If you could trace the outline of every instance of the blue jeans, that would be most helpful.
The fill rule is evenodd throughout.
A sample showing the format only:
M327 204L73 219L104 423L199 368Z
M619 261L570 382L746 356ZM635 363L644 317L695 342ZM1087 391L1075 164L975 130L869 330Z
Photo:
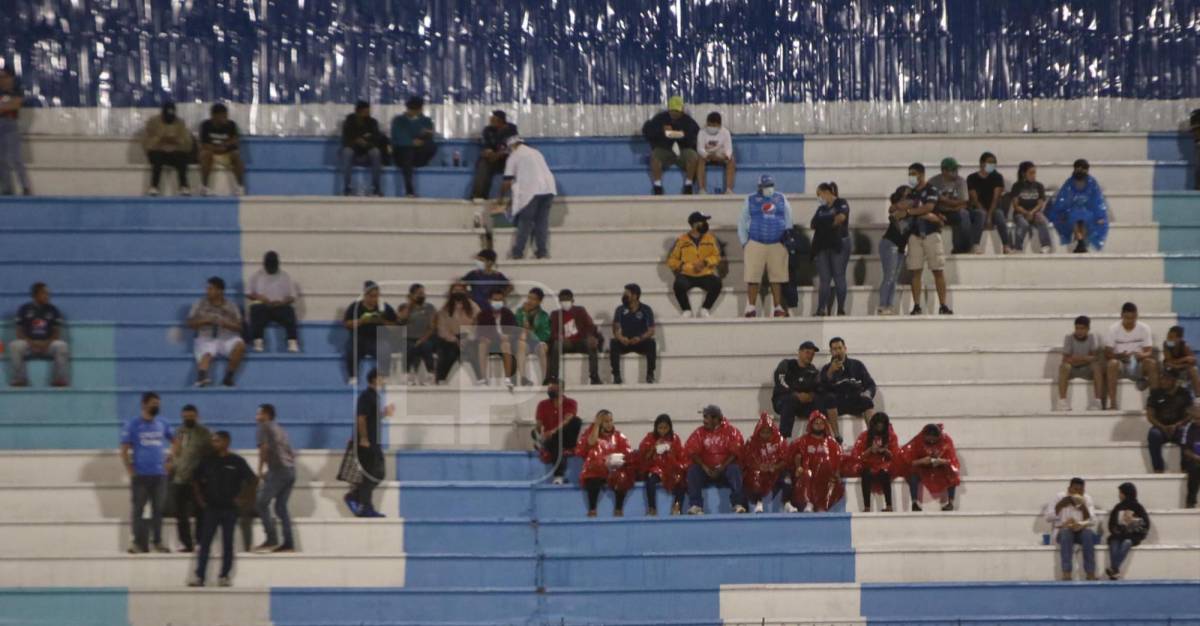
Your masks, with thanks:
M133 541L144 550L148 549L148 542L146 524L142 514L146 505L150 504L151 514L150 527L148 531L150 541L156 546L161 544L162 514L166 496L166 475L136 475L131 478L131 489L132 511L131 520Z
M1151 458L1152 465L1154 472L1163 472L1166 468L1166 464L1163 453L1163 448L1166 443L1171 443L1180 444L1183 431L1182 426L1175 429L1174 434L1168 437L1164 431L1157 427L1151 427L1147 435L1149 454ZM1181 454L1181 464L1182 462L1182 452Z
M959 221L954 227L952 235L954 252L961 253L970 252L972 247L979 244L981 240L986 213L982 208L968 208L961 211Z
M1095 548L1098 538L1095 532L1091 528L1078 531L1071 531L1065 528L1060 528L1058 534L1058 541L1060 548L1060 555L1062 574L1071 574L1073 567L1073 556L1075 544L1079 544L1082 549L1085 574L1095 575Z
M1012 244L1006 218L1005 212L1001 209L997 207L992 212L991 222L996 230L1002 245L1002 246L1012 249ZM982 237L982 233L980 239L975 242L978 244Z
M719 477L712 478L697 464L692 463L687 473L687 491L690 505L703 508L703 489L709 485L726 486L731 489L730 503L734 506L747 506L743 490L741 467L736 463L730 463Z
M657 509L657 491L662 482L658 474L648 473L644 481L644 485L647 505L648 509ZM686 485L678 484L672 494L673 503L678 504L682 507L684 496L687 489Z
M381 188L382 156L380 149L375 147L361 152L352 147L343 147L340 154L341 166L343 174L343 188L349 190L352 186L352 172L355 165L368 165L371 169L371 178L373 190L378 192Z
M1031 228L1037 228L1040 246L1044 248L1052 245L1051 237L1048 222L1043 213L1039 212L1033 219L1032 226L1029 220L1018 214L1014 214L1014 238L1015 240L1013 248L1016 250L1023 250L1025 238L1029 235Z
M879 290L879 308L893 308L895 301L895 292L899 273L904 264L904 254L900 252L898 246L890 240L882 239L879 244L879 254L882 271L882 278Z
M256 500L256 507L265 531L267 544L278 544L278 536L275 523L271 514L271 503L274 499L274 511L279 518L283 539L283 546L294 547L291 522L288 507L288 500L295 482L295 468L282 468L268 471L259 489Z
M211 549L211 544L215 537L218 526L221 530L222 542L222 564L220 572L220 577L228 577L233 567L234 555L234 531L238 518L238 512L234 509L215 510L210 508L204 511L200 535L196 574L197 578L203 581L206 576L207 567Z
M1125 560L1128 556L1133 546L1132 541L1128 539L1119 539L1110 537L1108 541L1109 549L1110 569L1119 572Z
M837 312L844 312L847 293L846 275L851 249L851 241L848 236L842 240L841 249L837 251L829 250L822 250L815 256L815 263L819 278L818 304L817 309L819 313L830 313L832 289L831 283L836 283Z
M13 193L12 180L12 174L14 170L23 191L31 189L26 168L21 153L21 138L17 121L5 118L0 120L0 194L7 195Z
M518 259L523 257L527 243L532 233L534 241L535 253L536 258L543 258L548 256L548 236L550 211L554 197L553 194L542 194L533 197L530 201L514 218L515 225L517 229L511 253L512 257Z

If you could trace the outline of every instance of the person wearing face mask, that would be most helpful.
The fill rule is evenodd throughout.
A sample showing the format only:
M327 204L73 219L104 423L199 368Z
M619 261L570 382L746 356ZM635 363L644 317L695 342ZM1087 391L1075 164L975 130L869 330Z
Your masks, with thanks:
M477 384L487 385L486 371L489 354L500 354L502 358L505 378L504 383L511 391L514 385L514 365L513 350L514 336L518 328L515 316L511 310L505 306L505 291L498 288L493 290L487 307L482 307L475 320L479 370Z
M607 485L614 493L613 517L622 517L625 497L634 484L637 472L637 459L626 437L615 428L612 412L602 410L597 413L595 419L581 435L577 445L579 454L585 459L580 478L582 487L586 490L588 505L587 517L596 517L599 495Z
M1159 474L1166 472L1166 464L1163 453L1163 449L1166 443L1174 443L1178 444L1182 443L1183 427L1188 421L1188 410L1193 406L1193 396L1187 389L1181 386L1173 374L1164 371L1158 375L1158 387L1150 392L1146 406L1146 416L1150 426L1147 436L1149 454L1153 471Z
M489 302L492 291L498 288L503 290L506 298L512 290L512 286L508 278L496 268L497 256L494 250L484 248L474 258L474 268L462 277L461 281L467 285L472 299L479 308L484 309L490 306Z
M559 379L560 366L559 354L582 353L587 354L589 383L595 385L602 383L598 373L598 355L602 339L590 315L585 307L575 305L573 293L570 289L562 289L558 294L559 308L550 313L550 340L548 346L547 380Z
M1086 253L1089 247L1097 251L1102 250L1108 231L1108 209L1105 197L1096 179L1089 175L1090 165L1084 158L1074 161L1072 176L1060 186L1053 203L1046 210L1046 217L1054 226L1060 237L1060 243L1065 246L1074 243L1073 253Z
M1190 421L1183 425L1180 440L1182 466L1187 478L1186 483L1185 508L1194 509L1197 505L1197 498L1200 493L1200 406L1193 405L1189 410Z
M981 242L983 231L995 228L999 237L1004 255L1011 253L1011 245L1004 207L1002 201L1005 191L1004 177L996 170L997 157L990 152L983 152L979 158L980 165L979 170L967 176L967 184L970 206L973 210L983 211L984 219L983 225L972 242L974 253L982 254Z
M391 350L388 345L390 337L385 333L381 338L379 328L397 324L398 317L391 305L381 301L379 284L369 280L363 284L363 296L351 303L345 310L343 318L343 326L351 333L345 355L349 385L356 385L358 381L358 365L363 358L370 357L376 360L377 369L386 377L389 371Z
M953 510L956 487L959 483L959 463L953 441L940 424L927 424L920 433L907 443L901 450L902 466L908 481L913 511L921 511L921 489L923 485L931 495L940 498L945 493L946 501L942 508L943 512Z
M813 512L830 511L844 496L844 486L840 474L843 456L842 449L829 428L829 419L819 411L813 411L809 416L805 434L793 441L788 453L794 470L793 489L790 504L798 511L803 512L810 505Z
M173 500L176 517L177 534L180 545L180 552L190 553L194 550L195 540L190 522L193 518L197 524L196 531L199 532L199 522L203 513L195 497L192 484L194 472L202 460L212 454L211 440L212 434L209 429L199 422L199 412L193 404L186 404L181 410L182 425L175 433L171 447L172 467L170 472L171 480L169 498Z
M981 237L986 213L970 204L967 182L959 174L959 165L956 159L947 156L940 164L940 173L929 180L929 184L939 190L937 210L952 228L952 252L956 254L972 252L975 244Z
M848 223L850 211L847 201L838 197L837 183L825 182L818 185L817 193L820 203L809 224L813 232L811 255L817 269L819 277L817 316L828 316L832 314L833 283L836 284L837 315L846 316L845 303L848 291L846 273L852 248Z
M341 130L340 167L343 178L343 196L353 195L354 191L352 181L354 165L370 167L372 189L371 196L382 196L381 180L384 151L390 149L386 137L381 131L377 120L371 116L370 103L360 100L356 104L353 112L344 119Z
M939 190L925 181L925 166L916 161L908 167L908 183L910 190L907 198L909 205L905 212L910 224L910 231L907 247L906 265L912 274L910 284L914 305L910 315L922 315L922 272L927 265L933 275L939 302L939 314L948 315L953 313L947 303L947 291L944 273L945 253L941 230L946 220L935 211L940 197Z
M159 187L163 166L173 167L178 173L178 193L183 196L190 195L187 174L188 164L192 161L193 139L186 125L176 114L176 108L173 102L167 101L162 105L160 114L149 119L146 124L142 139L142 146L152 167L151 182L147 192L148 196L158 196L160 192Z
M625 288L621 306L617 307L613 316L613 337L610 348L610 356L613 384L622 384L621 367L620 358L630 352L646 356L646 384L654 383L657 358L655 335L656 330L654 313L651 307L640 302L641 290L639 285L630 282Z
M578 403L563 393L564 383L558 379L549 379L547 383L547 398L539 402L535 410L536 422L532 435L542 461L551 467L552 481L554 485L561 485L566 483L566 456L575 449L583 422L578 415Z
M479 310L469 296L464 285L457 285L451 289L443 306L434 317L434 346L436 357L435 384L441 384L446 380L452 367L460 359L463 344L470 337L470 329Z
M700 166L700 157L697 151L698 136L700 132L699 126L694 119L684 112L683 98L679 96L669 97L667 110L657 114L643 125L642 132L644 138L651 147L651 155L649 163L653 195L663 195L662 174L665 169L675 165L679 166L684 176L683 195L690 195L693 191L693 181Z
M1037 229L1041 253L1048 253L1052 247L1048 221L1045 214L1047 200L1044 186L1036 180L1037 169L1035 164L1029 160L1019 163L1017 180L1010 193L1012 198L1011 207L1014 224L1014 251L1023 252L1025 239L1033 227Z
M698 137L697 146L700 161L696 169L696 175L699 193L706 193L706 169L709 164L724 166L724 189L723 193L732 195L736 173L736 166L733 153L732 139L729 130L723 127L720 113L713 111L707 117L705 127Z
M528 293L523 303L515 312L516 325L519 329L516 344L516 365L521 386L532 386L533 382L525 377L527 356L532 352L537 357L543 377L547 371L547 344L551 338L550 315L542 307L545 293L540 287L532 287Z
M435 334L434 319L438 310L426 300L425 287L418 283L412 283L408 291L407 302L397 311L398 323L405 325L405 367L408 385L417 384L419 366L424 363L427 373L432 374L435 370L435 347L433 339Z
M264 330L269 323L277 323L284 328L287 339L287 350L294 353L299 352L297 321L293 304L299 294L298 289L288 273L280 268L279 255L274 251L268 251L263 257L263 268L252 275L246 285L250 331L254 352L264 351Z
M782 359L773 372L773 382L772 405L776 413L780 416L781 432L784 437L791 438L796 416L809 414L818 409L818 393L820 386L820 373L812 362L819 349L813 341L805 341L798 347L797 359Z
M645 474L644 483L646 494L648 516L657 516L657 489L660 484L665 491L673 497L670 515L680 515L687 490L685 475L687 464L681 439L673 430L673 422L668 414L660 414L655 420L653 429L641 441L638 448L639 462Z
M1184 339L1185 331L1182 326L1176 325L1168 329L1167 337L1162 346L1163 370L1169 372L1173 372L1178 379L1186 383L1190 381L1192 391L1194 395L1200 394L1200 370L1197 366L1197 357L1192 349Z
M788 317L782 300L783 284L788 282L788 251L782 242L784 235L793 225L790 208L784 195L776 191L775 182L771 175L765 174L760 177L757 193L748 196L738 223L738 237L744 248L744 279L748 287L748 300L744 316L748 318L756 317L760 282L766 272L774 301L774 317Z
M173 464L170 450L175 431L159 416L160 398L155 392L142 393L140 416L129 420L123 424L120 434L120 457L129 477L132 496L132 540L127 552L133 554L150 552L151 542L154 552L165 553L170 551L162 542L162 513L167 487L166 480L168 468ZM146 528L143 512L148 503L151 513L150 528Z
M903 262L908 239L910 222L907 212L916 206L908 197L910 189L902 185L895 190L889 199L888 213L888 226L878 245L878 250L881 266L881 281L879 291L879 303L876 314L881 316L898 314L895 303L896 287Z
M712 308L720 295L722 283L717 271L721 258L720 247L715 236L709 232L709 221L712 217L695 210L688 217L689 231L678 237L667 260L667 266L675 275L673 286L674 294L685 318L694 317L688 293L693 288L703 289L705 296L698 315L704 318L710 317Z

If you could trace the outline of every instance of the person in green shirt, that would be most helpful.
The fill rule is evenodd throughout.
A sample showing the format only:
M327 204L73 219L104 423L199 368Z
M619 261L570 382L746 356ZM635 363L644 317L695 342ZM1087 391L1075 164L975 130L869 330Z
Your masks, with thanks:
M193 404L187 404L181 410L182 426L175 431L175 436L172 442L171 493L174 499L178 538L181 546L180 552L193 552L196 538L192 533L191 519L197 520L196 535L200 532L199 523L203 513L195 497L192 483L194 474L201 462L213 453L211 431L199 422L199 411Z
M521 373L521 385L526 386L533 385L523 374L527 356L531 350L537 354L542 374L547 371L547 345L551 335L549 315L541 306L544 296L544 290L534 286L529 292L524 302L515 312L516 323L520 329L520 339L517 343L517 366Z
M412 96L406 103L406 112L393 118L391 129L391 138L393 145L393 153L397 166L402 170L406 197L416 197L413 179L413 169L428 164L437 152L437 146L434 142L434 128L432 120L423 113L424 99L418 96Z

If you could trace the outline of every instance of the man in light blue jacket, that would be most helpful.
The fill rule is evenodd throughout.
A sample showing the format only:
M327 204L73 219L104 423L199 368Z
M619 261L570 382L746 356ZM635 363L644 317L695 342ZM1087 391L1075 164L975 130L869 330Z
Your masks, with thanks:
M747 308L744 315L748 318L757 317L759 287L765 270L771 285L774 307L774 317L788 317L782 305L782 285L788 281L788 253L782 242L783 236L793 225L790 208L784 195L776 191L773 176L764 173L759 180L757 193L748 196L745 207L738 221L738 237L744 248L744 275L748 288Z

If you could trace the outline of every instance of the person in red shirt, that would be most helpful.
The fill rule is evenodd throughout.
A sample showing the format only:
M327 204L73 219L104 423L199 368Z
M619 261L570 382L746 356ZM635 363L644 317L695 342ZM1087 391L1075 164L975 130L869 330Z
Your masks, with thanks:
M684 480L684 474L687 463L681 440L674 432L671 418L666 414L660 414L655 420L653 430L644 437L639 446L638 452L640 465L645 473L644 483L647 502L647 516L657 516L657 487L661 484L665 490L673 496L671 515L679 515L682 511L682 506L687 486Z
M714 405L708 405L702 409L703 424L690 435L684 449L691 464L687 472L687 486L690 505L687 513L694 515L703 514L703 489L710 485L728 486L731 490L730 500L735 513L747 513L743 484L742 470L738 462L738 456L744 443L742 434L725 419L720 408Z
M949 435L945 434L940 424L927 424L922 431L902 448L901 454L907 474L913 511L921 511L920 489L923 484L930 494L940 499L943 493L946 497L946 502L942 508L943 512L953 510L956 487L959 483L959 465L954 444Z
M571 289L564 289L559 292L559 309L550 313L551 337L548 346L548 356L547 379L559 379L559 345L563 354L574 353L587 353L589 380L591 384L602 384L598 372L598 355L600 347L600 335L590 315L584 307L574 305L574 297Z
M876 491L882 491L885 502L884 512L893 512L893 496L891 482L896 475L895 466L899 464L900 450L897 437L891 425L889 416L883 412L873 414L869 421L867 430L860 434L850 454L853 464L848 474L857 473L860 477L864 512L870 512L872 508L872 494Z
M842 450L828 427L828 418L818 411L813 411L809 417L805 434L794 441L789 452L796 468L792 498L792 505L802 512L810 503L814 512L829 511L844 497L844 486L841 480Z
M562 380L550 380L547 386L547 399L541 400L536 408L536 424L532 434L541 459L545 463L552 466L553 484L562 486L566 481L566 456L575 449L582 424L582 420L577 416L577 401L562 394Z
M744 477L743 482L744 489L755 513L762 513L764 509L762 499L776 496L783 488L783 471L788 465L787 455L788 445L774 421L766 412L760 414L760 418L750 439L743 450Z
M577 445L579 454L585 459L580 481L587 493L588 505L587 517L596 517L599 496L606 484L614 491L614 517L623 517L623 504L628 491L633 487L637 472L637 460L626 437L615 429L612 413L606 410L600 410L595 419L581 435Z

